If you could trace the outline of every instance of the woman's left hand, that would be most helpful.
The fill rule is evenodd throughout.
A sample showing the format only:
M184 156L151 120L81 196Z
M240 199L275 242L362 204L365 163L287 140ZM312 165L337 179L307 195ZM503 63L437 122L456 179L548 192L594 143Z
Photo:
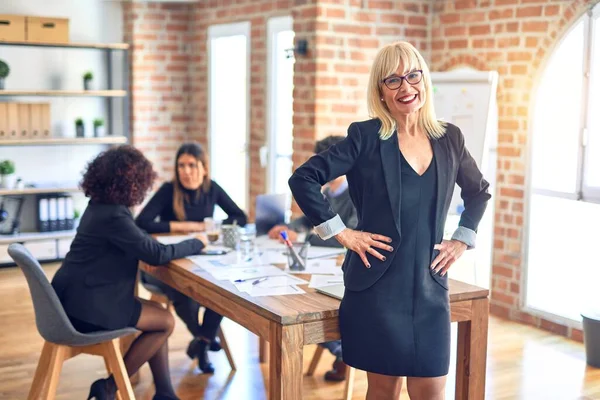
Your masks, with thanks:
M431 264L431 269L433 269L435 273L439 273L441 277L446 274L451 265L457 260L458 260L467 248L466 244L457 240L442 240L442 243L434 245L434 249L441 251Z

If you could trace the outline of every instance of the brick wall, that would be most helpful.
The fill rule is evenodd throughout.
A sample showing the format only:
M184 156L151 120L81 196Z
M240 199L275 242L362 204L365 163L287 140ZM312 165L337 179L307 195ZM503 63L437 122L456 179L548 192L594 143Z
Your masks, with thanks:
M433 10L431 51L432 69L442 71L465 65L484 70L497 70L499 74L498 96L499 118L497 194L495 194L496 208L495 246L492 271L492 291L491 310L494 314L534 325L581 341L581 331L525 313L520 309L525 289L523 285L524 223L526 167L529 162L527 154L531 95L535 81L540 76L543 64L567 29L585 13L596 0L459 0L455 1L435 1Z
M153 163L160 176L159 181L173 179L174 156L179 145L190 138L191 111L189 66L190 58L189 51L190 35L189 31L191 5L182 4L138 3L128 2L123 4L124 10L124 40L133 45L130 52L131 62L131 111L133 144L145 153Z

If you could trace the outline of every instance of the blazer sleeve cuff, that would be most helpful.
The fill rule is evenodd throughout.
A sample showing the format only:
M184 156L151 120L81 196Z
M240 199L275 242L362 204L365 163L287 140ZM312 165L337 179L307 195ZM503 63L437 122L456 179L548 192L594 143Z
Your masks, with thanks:
M470 229L463 226L459 226L452 235L451 239L461 241L467 245L467 249L471 249L475 247L476 237L476 232Z
M336 214L336 216L325 222L315 227L315 231L321 239L326 240L343 231L346 227L342 220L340 216Z

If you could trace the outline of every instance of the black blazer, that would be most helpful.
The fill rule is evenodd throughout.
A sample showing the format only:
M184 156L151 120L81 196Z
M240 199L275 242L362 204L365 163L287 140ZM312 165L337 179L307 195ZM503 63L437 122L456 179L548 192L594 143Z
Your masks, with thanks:
M345 174L349 183L350 195L358 213L357 230L381 234L392 238L392 245L396 252L402 237L400 216L401 186L401 167L397 133L387 140L381 140L378 133L380 125L378 118L350 124L346 139L326 151L312 157L295 171L289 181L289 185L300 208L315 226L334 218L335 214L321 195L321 186L335 178ZM458 127L448 123L446 133L442 138L431 141L436 160L437 182L437 196L435 226L435 243L440 243L443 237L444 227L455 183L461 187L461 193L465 206L459 225L476 231L490 197L488 191L489 183L485 181L474 160L465 147L464 136ZM366 268L357 253L349 251L343 264L345 287L350 290L359 291L371 287L384 273L395 257L387 256L384 262L367 253L371 268ZM447 275L431 274L436 281L447 289ZM432 249L432 261L439 252Z
M128 325L135 306L134 291L139 260L158 266L166 264L171 260L197 254L202 250L203 244L200 240L192 239L173 245L163 245L145 233L136 225L129 209L124 206L90 202L83 215L75 237L62 265L54 277L52 283L68 315L83 321L108 329L118 329Z

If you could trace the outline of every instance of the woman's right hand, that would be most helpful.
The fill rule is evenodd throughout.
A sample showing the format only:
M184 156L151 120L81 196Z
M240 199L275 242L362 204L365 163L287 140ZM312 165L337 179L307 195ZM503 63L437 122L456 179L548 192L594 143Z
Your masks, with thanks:
M366 255L368 253L384 262L387 258L373 248L378 248L389 252L393 251L393 247L387 244L392 242L391 238L382 235L360 231L357 231L347 228L335 236L339 243L345 247L357 253L367 268L371 267Z

